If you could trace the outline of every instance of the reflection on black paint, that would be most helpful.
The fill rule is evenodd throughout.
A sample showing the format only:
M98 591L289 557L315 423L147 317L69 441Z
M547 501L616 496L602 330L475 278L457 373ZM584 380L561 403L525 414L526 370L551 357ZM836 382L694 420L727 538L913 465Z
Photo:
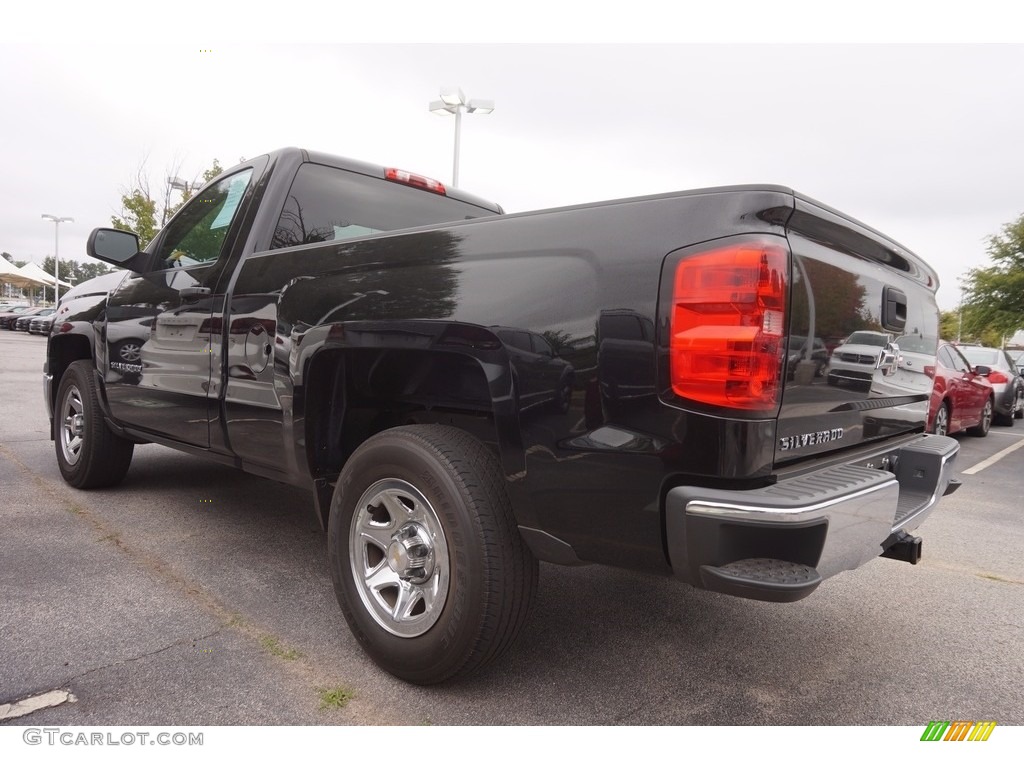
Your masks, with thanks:
M644 407L657 397L655 362L655 328L651 319L630 309L601 310L597 326L598 351L597 362L599 389L602 408L606 417L613 420L629 410ZM597 423L590 419L587 423Z
M266 257L267 265L259 264L253 272L262 284L287 285L283 293L280 312L282 317L303 317L323 323L338 322L354 316L361 320L416 319L446 319L452 315L456 307L458 275L452 264L457 252L459 238L453 232L424 232L415 237L415 251L405 238L382 239L370 242L356 242L291 254L286 261L276 266L274 256ZM316 279L292 278L296 274L317 275Z

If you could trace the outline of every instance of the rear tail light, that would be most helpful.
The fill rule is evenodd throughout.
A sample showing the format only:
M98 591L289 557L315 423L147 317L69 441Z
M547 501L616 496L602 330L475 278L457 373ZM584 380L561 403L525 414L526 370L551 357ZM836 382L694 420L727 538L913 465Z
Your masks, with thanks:
M388 167L385 171L385 177L387 180L426 190L438 194L446 196L446 187L440 182L430 178L397 169Z
M1005 383L1009 381L1008 377L1003 372L996 370L992 370L986 377L989 382L993 384L998 384Z
M782 240L759 239L739 242L684 257L675 269L671 315L670 370L672 390L679 396L711 405L744 410L771 410L778 405L780 379L785 359L784 338L789 249Z
M936 367L932 365L924 365L924 372L927 377L934 379Z

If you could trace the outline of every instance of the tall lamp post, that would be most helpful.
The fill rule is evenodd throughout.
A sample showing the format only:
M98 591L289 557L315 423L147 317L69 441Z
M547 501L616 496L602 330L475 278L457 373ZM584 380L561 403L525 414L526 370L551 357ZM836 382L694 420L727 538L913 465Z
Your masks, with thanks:
M55 304L59 304L59 224L66 222L74 222L73 217L60 217L49 214L42 214L40 218L53 221L55 225L55 251L54 255L55 299Z
M440 93L441 99L430 103L429 108L432 113L440 115L455 114L455 134L452 187L458 187L458 180L461 124L461 114L464 110L469 113L488 114L494 111L494 101L484 99L471 99L467 101L460 87L455 86L441 87Z

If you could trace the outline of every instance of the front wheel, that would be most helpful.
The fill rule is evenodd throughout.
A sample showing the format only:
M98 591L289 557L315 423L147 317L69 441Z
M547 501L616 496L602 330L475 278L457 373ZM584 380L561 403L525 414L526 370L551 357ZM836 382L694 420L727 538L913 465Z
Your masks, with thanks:
M461 430L434 424L392 428L373 436L360 446L345 465L333 497L328 530L329 561L337 598L355 638L377 664L391 674L416 684L431 684L472 672L491 662L510 647L525 623L537 585L537 562L519 535L498 461L486 447Z
M58 390L55 417L55 441L57 461L61 473L67 483L81 489L107 487L120 483L129 469L135 444L114 434L106 425L99 403L99 398L91 360L79 360L70 364L62 376Z

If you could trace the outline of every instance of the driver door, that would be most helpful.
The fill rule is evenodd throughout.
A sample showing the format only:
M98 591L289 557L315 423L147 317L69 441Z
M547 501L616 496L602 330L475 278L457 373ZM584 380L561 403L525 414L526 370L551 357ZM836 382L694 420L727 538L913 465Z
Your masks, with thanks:
M215 343L219 348L220 329L214 327L221 316L223 297L213 294L221 272L215 265L229 247L228 233L239 214L252 174L251 167L224 178L192 198L158 237L153 252L155 270L131 274L109 298L101 353L106 355L105 386L112 414L119 423L205 449L210 446L210 422L216 420L219 373L213 375Z

